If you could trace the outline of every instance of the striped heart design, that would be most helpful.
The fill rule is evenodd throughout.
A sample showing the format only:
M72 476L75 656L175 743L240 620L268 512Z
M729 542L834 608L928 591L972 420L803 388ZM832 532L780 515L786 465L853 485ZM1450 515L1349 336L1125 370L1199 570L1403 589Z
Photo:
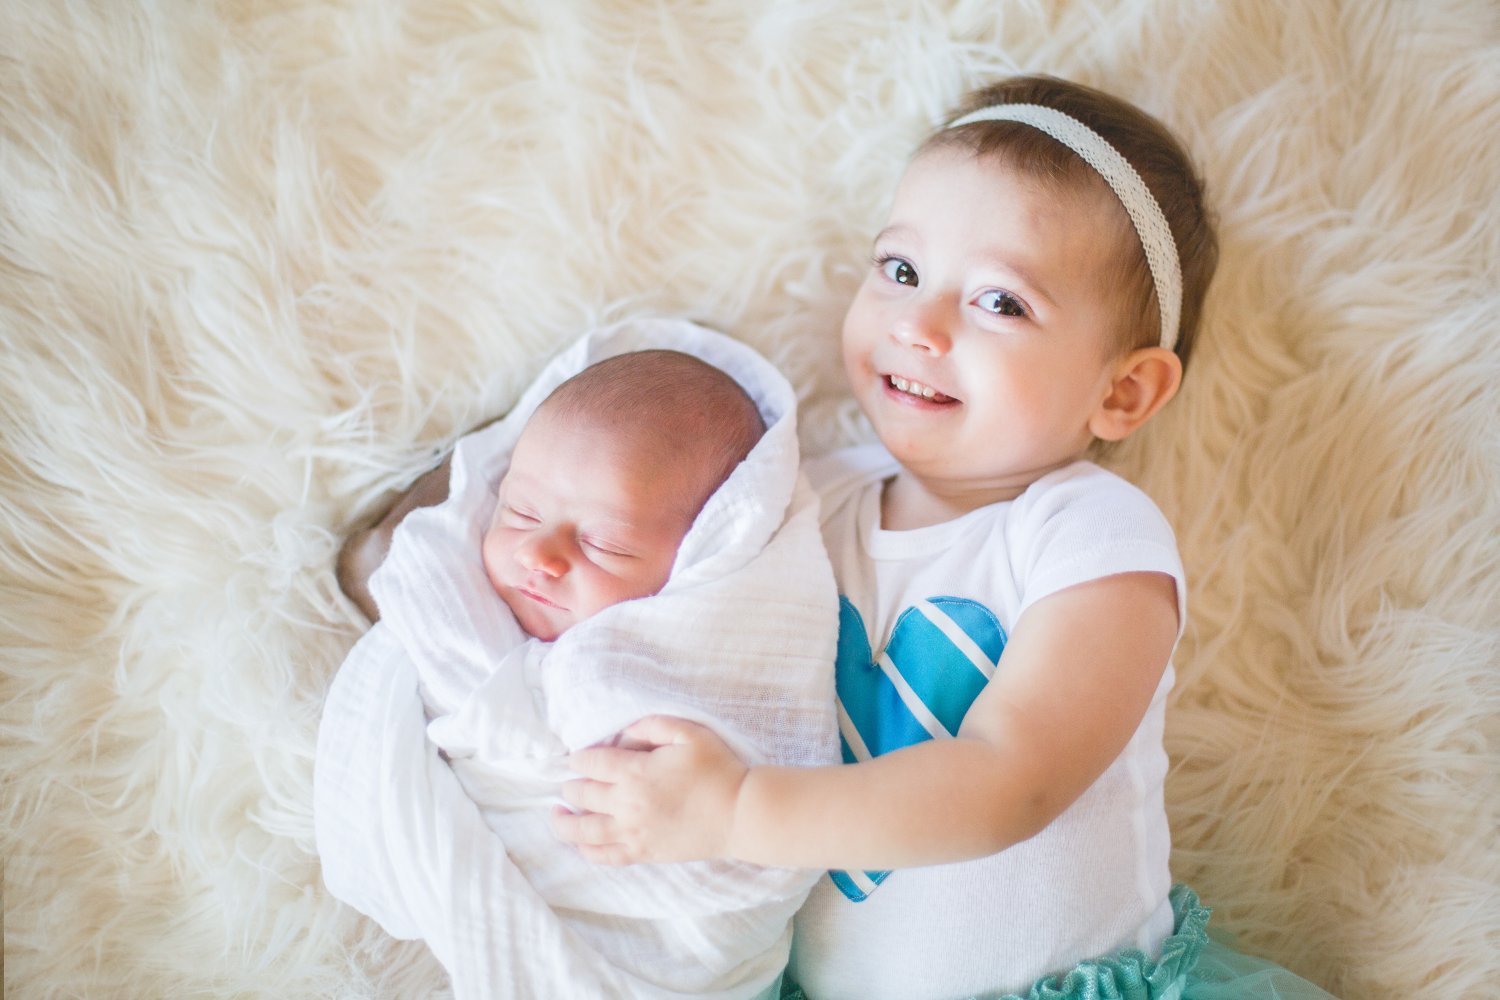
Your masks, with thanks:
M874 656L864 621L852 602L841 595L836 673L837 709L844 762L853 763L926 740L953 737L973 702L992 675L1006 642L1006 633L988 607L966 598L939 596L920 601L901 612L882 652ZM835 871L829 872L834 884L853 902L863 901L890 875L890 871Z

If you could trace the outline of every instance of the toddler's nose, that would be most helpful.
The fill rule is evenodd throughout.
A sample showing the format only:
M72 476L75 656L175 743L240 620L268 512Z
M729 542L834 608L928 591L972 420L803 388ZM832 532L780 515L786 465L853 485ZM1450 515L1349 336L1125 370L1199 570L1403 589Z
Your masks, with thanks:
M927 354L942 356L952 349L951 325L953 318L947 305L937 295L925 298L917 297L896 321L893 331L894 338L902 345Z

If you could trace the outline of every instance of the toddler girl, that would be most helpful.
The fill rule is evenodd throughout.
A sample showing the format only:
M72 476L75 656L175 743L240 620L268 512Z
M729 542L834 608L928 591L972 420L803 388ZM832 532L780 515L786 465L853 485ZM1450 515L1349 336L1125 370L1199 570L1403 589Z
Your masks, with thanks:
M1218 254L1200 183L1181 145L1156 121L1122 100L1060 80L1022 77L980 91L917 151L903 178L842 332L849 385L881 443L828 456L810 467L842 601L836 687L845 766L748 768L703 727L655 716L626 731L655 751L596 747L572 755L582 778L563 787L581 815L556 814L554 827L593 860L609 863L721 858L832 869L798 915L790 973L810 997L1111 996L1209 996L1202 950L1207 912L1170 880L1162 734L1172 652L1184 628L1185 583L1171 528L1143 492L1086 460L1095 443L1124 440L1176 395ZM1277 997L1326 994L1275 968ZM1246 979L1217 987L1242 997Z

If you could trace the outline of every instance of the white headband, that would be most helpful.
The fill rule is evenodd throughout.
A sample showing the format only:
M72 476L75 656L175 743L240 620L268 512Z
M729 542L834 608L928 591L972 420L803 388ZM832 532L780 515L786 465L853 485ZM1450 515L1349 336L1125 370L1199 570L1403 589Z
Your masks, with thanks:
M1123 155L1097 133L1075 118L1049 107L1030 104L1007 104L987 107L961 117L946 127L953 128L984 121L1012 121L1032 126L1065 145L1091 166L1110 186L1127 212L1142 244L1159 302L1161 328L1160 345L1170 350L1175 348L1181 311L1182 281L1177 249L1169 226L1157 202L1140 176Z

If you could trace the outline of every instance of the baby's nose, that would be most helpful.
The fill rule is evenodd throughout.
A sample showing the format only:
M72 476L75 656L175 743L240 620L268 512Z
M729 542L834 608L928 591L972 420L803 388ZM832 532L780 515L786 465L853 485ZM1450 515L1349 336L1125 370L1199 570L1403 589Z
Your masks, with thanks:
M517 558L523 567L532 572L537 572L556 578L566 573L569 565L564 546L559 538L555 534L538 532L517 550Z

